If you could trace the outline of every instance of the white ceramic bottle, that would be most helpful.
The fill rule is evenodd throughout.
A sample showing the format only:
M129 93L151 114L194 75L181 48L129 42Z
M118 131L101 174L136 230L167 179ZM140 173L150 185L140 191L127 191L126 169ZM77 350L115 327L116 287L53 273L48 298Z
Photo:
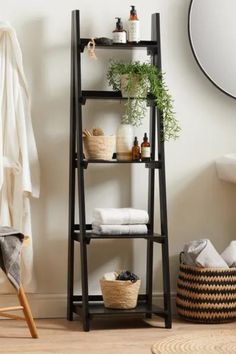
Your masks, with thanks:
M140 33L139 24L139 20L137 16L137 12L135 8L132 4L130 12L130 17L128 23L128 42L139 42L140 40Z
M116 154L117 160L132 160L132 153L133 141L134 137L133 126L130 124L121 124L118 128L116 136Z

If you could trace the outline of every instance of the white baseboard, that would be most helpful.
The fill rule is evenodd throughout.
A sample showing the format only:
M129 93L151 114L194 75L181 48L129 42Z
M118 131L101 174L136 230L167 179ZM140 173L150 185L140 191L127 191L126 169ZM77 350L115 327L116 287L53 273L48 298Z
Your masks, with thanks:
M66 318L67 306L67 298L66 294L27 294L28 299L33 313L34 318ZM16 305L18 302L16 295L10 294L5 295L0 295L0 307L6 307ZM163 307L163 301L161 293L155 294L153 299L158 306ZM172 292L171 297L172 313L175 314L176 312L175 300L176 294Z
M27 294L27 296L34 318L66 318L67 296L64 294L43 294L35 293L33 294ZM13 306L19 303L16 295L12 294L2 295L1 293L0 298L0 306L3 307Z

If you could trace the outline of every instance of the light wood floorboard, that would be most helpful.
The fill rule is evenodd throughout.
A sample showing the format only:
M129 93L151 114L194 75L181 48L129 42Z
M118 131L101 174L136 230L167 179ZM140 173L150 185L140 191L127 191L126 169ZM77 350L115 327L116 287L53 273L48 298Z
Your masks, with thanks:
M8 320L0 320L0 353L46 353L69 354L77 353L86 354L146 354L151 353L151 346L159 340L171 335L191 333L202 331L203 334L206 329L211 329L213 335L215 330L223 329L236 330L236 322L230 324L212 325L203 325L184 322L177 320L174 321L172 329L164 329L162 321L156 320L152 320L153 327L138 319L134 320L126 319L121 320L113 319L99 319L92 321L92 328L90 332L83 332L80 321L76 320L71 323L64 319L41 319L36 321L39 334L39 339L32 339L24 321Z

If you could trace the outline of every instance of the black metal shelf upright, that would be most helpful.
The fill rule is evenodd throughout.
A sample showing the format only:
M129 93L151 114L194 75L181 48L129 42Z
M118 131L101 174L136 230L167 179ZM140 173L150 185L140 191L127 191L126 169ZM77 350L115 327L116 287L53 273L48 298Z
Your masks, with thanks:
M69 205L68 277L68 305L67 316L68 320L73 320L73 314L76 313L82 317L84 331L88 331L90 327L90 321L94 316L122 315L126 316L141 315L149 318L154 314L164 318L166 328L171 328L172 323L171 316L169 262L167 216L165 169L165 158L164 143L161 138L163 127L162 113L158 110L151 96L147 100L150 107L150 127L151 159L149 163L136 162L149 169L148 186L148 211L149 215L148 234L142 235L120 235L118 239L138 239L142 238L147 241L146 262L146 293L139 295L137 308L130 310L118 310L106 309L103 304L101 295L89 295L88 284L87 248L92 240L117 238L117 236L107 235L100 236L93 234L91 224L86 224L85 207L84 171L90 164L125 163L121 161L85 160L83 154L82 131L82 107L88 99L117 100L122 99L120 92L102 91L82 91L81 84L81 55L89 40L80 36L80 11L75 9L72 13L71 52L71 73L70 130ZM107 50L118 49L145 49L151 57L152 63L161 69L160 15L156 12L152 17L152 33L151 40L134 43L106 45L98 45L95 47ZM163 309L153 304L153 253L154 243L160 243L162 250L163 294ZM80 246L81 277L82 295L74 295L74 246L75 242L79 242ZM161 234L154 233L154 208L155 172L157 168L159 172L159 190ZM79 224L75 223L75 200L76 182L78 186ZM155 151L156 143L158 148L158 160L155 160Z

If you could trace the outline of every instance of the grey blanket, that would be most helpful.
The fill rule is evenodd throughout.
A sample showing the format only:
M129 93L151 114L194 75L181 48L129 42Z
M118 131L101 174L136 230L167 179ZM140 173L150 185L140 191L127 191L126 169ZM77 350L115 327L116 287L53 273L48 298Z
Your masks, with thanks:
M22 244L24 237L20 232L12 228L8 227L0 227L0 266L7 276L10 281L17 290L19 290L20 284L20 259Z

